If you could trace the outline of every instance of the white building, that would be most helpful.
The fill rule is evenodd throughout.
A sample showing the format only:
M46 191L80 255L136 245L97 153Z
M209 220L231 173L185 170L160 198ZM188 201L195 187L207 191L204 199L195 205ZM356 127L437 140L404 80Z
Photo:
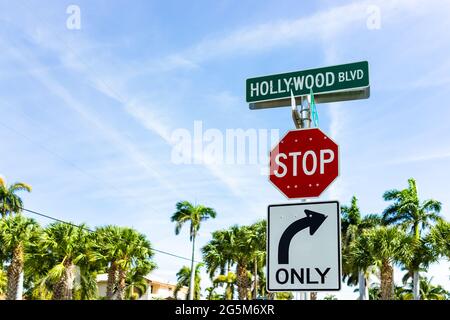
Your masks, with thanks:
M148 275L144 277L147 281L148 287L146 293L139 299L142 300L167 299L173 299L176 285L163 280L153 276ZM107 289L107 274L100 274L97 277L98 297L105 297ZM188 292L188 287L182 287L178 293L178 299L186 299Z

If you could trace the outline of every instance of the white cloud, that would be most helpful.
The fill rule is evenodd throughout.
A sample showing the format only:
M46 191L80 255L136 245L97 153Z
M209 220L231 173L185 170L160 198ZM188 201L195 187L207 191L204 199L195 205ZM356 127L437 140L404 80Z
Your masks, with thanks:
M117 130L103 121L85 106L77 101L70 92L57 81L52 78L44 69L40 67L40 63L34 58L33 54L24 47L16 48L9 42L9 50L16 60L30 70L30 75L41 83L53 94L57 96L64 102L63 105L73 110L89 124L108 139L112 144L120 149L123 154L127 155L140 167L148 174L159 181L168 190L177 192L177 188L165 179L156 168L149 158L140 151L138 147L127 139Z
M406 157L402 157L394 160L383 163L382 165L399 165L409 163L420 162L424 162L436 160L440 160L450 158L450 151L446 150L441 150L443 151L438 151L434 153L428 154L419 154ZM377 164L375 165L379 165L381 164Z
M365 12L367 4L359 2L320 12L294 20L271 22L254 26L247 26L230 34L213 39L208 39L203 41L179 54L170 55L167 59L168 61L180 59L191 61L196 64L203 61L210 59L233 54L245 54L257 52L274 48L286 47L303 40L319 40L323 37L342 31L356 21L365 21L366 14Z
M271 21L263 24L246 26L228 34L210 37L183 51L169 55L156 64L168 69L173 69L186 66L190 68L199 66L201 62L231 55L254 54L277 48L282 49L292 46L300 46L303 42L309 45L313 42L322 43L322 42L337 41L340 36L353 29L358 27L363 30L367 29L366 22L368 15L367 8L374 5L379 6L383 23L398 20L404 12L422 16L438 7L442 7L442 2L433 3L416 0L380 0L378 1L358 1L305 15L299 19ZM151 68L161 69L152 63ZM149 70L145 68L141 71Z

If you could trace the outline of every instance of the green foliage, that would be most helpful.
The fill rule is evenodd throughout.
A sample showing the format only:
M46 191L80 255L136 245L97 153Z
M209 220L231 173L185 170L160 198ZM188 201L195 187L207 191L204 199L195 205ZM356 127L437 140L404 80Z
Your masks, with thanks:
M15 297L18 287L17 276L24 270L25 266L30 259L30 247L35 244L39 240L42 233L42 230L35 220L25 217L20 214L10 215L0 220L0 261L5 261L9 263L8 272L8 291L8 299Z
M293 298L293 293L291 292L278 292L276 293L275 294L275 300L292 300Z
M416 240L419 240L421 231L430 227L434 221L436 222L442 219L439 214L443 205L438 201L431 199L421 202L418 195L416 181L412 178L408 180L408 188L401 190L394 189L385 192L383 196L386 201L394 201L383 213L383 219L388 224L397 224L406 229L409 229L411 234L413 234Z
M28 248L36 243L41 238L42 230L36 221L18 214L13 216L8 216L0 220L0 261L10 261L14 250L17 246L21 245L25 247L25 252L28 252Z
M125 270L132 270L130 269L137 266L142 262L149 261L154 255L150 241L147 240L146 236L131 228L111 226L97 228L95 234L95 244L93 245L96 252L96 259L100 259L105 266L113 261L119 266ZM152 269L156 266L148 266Z
M81 228L74 225L58 222L49 225L45 230L40 243L41 250L34 256L41 262L50 261L51 265L46 266L50 268L44 272L46 274L43 280L50 285L55 284L62 279L64 272L73 265L88 263L90 259L89 250L90 246L88 232L85 225L82 225Z
M368 288L369 297L369 300L380 300L381 298L381 293L380 288L377 284L376 286L372 286Z
M351 244L349 257L352 263L366 267L373 265L380 267L384 260L391 264L403 261L409 261L411 254L410 248L411 238L406 235L403 231L394 227L387 227L384 226L366 230L365 229L359 238Z
M9 214L10 215L14 213L21 213L23 206L23 202L21 198L17 194L17 192L24 191L31 192L32 188L31 186L25 183L19 182L13 184L8 186L5 179L0 176L0 214L3 219L5 217Z
M124 298L129 299L138 299L148 290L148 282L144 277L156 267L152 260L153 251L147 237L133 229L111 226L97 228L95 232L89 232L84 224L80 227L64 223L54 223L43 229L33 220L20 215L24 204L18 194L22 191L31 192L31 187L24 183L7 184L0 176L0 299L6 295L7 281L6 266L10 263L15 246L23 246L24 258L24 294L26 299L53 299L55 286L63 278L68 268L76 275L73 290L73 299L80 300L98 299L96 278L98 274L107 272L114 262L124 274ZM391 190L384 193L384 199L391 202L382 215L362 215L356 197L352 198L350 205L342 207L342 221L343 275L349 285L357 284L358 269L366 271L366 276L375 268L396 264L402 266L406 272L402 286L394 286L394 300L409 300L413 298L412 278L413 270L425 272L430 264L444 256L450 259L450 223L440 217L441 203L433 199L420 201L415 180L409 179L407 188L403 190ZM236 225L212 233L212 238L202 249L203 260L213 286L206 290L208 300L235 299L237 290L240 297L249 298L255 296L259 298L292 299L292 293L269 294L265 291L266 231L266 220L261 220L251 225L243 226ZM175 225L175 233L179 234L183 225L189 224L190 239L194 240L203 221L216 216L216 212L211 208L183 201L176 204L176 211L171 218ZM419 285L421 300L441 300L450 298L450 294L441 286L430 283L432 279L420 277ZM184 266L177 274L178 281L175 296L183 285L189 288L190 268ZM197 264L195 270L195 299L200 299L200 269L203 264ZM380 299L382 291L378 283L369 287L369 299ZM334 300L336 296L328 295L324 300ZM215 292L219 287L223 288L223 295ZM116 278L116 290L120 281Z
M126 298L130 300L136 300L145 294L148 288L148 282L145 276L153 269L155 265L149 262L144 268L142 265L134 268L128 272L126 282Z
M182 227L186 223L190 223L190 229L189 233L190 237L190 241L192 241L192 253L191 268L194 269L194 262L195 242L196 236L201 226L201 222L206 220L210 218L216 218L216 213L214 209L201 205L194 205L187 201L181 201L176 204L176 212L171 216L171 221L176 223L175 230L175 234L178 235ZM191 271L190 280L195 281L195 271ZM191 299L195 299L195 288L193 289L194 293L189 292L189 296ZM192 294L194 297L191 297Z
M425 242L430 243L432 247L436 248L436 253L440 255L445 256L450 260L450 223L441 219L436 225L432 227L428 236L426 237Z
M213 286L205 289L205 290L207 293L207 300L224 300L223 296L215 292L216 287L214 286Z
M408 181L408 188L401 190L394 189L385 192L383 196L386 201L393 201L383 213L383 218L386 223L396 225L405 230L409 230L409 234L413 237L413 241L408 245L412 255L410 260L404 263L411 275L420 270L426 270L430 264L437 261L441 255L445 254L444 244L435 241L428 235L423 236L423 232L430 232L434 224L442 221L442 217L439 214L443 205L439 201L432 199L420 201L415 180L411 178Z
M225 290L223 296L223 300L233 300L234 298L234 293L235 289L236 281L237 278L235 273L229 271L226 275L220 274L215 278L213 279L213 283L215 286L219 286L221 287L225 286Z
M201 205L194 205L187 201L181 201L176 204L176 212L171 216L171 221L176 223L175 229L175 233L177 236L180 232L182 227L185 223L190 223L190 240L192 241L195 236L200 228L201 222L206 220L210 218L216 218L216 213L214 209Z
M433 285L431 282L432 278L428 279L425 277L420 277L419 285L420 295L421 300L445 300L449 297L449 292L444 289L441 285ZM399 299L404 300L413 300L413 286L411 282L408 288L402 290Z
M176 275L177 275L177 283L176 287L174 291L174 298L178 300L178 294L182 287L187 287L189 291L190 283L190 279L191 271L189 267L187 266L183 266ZM201 296L201 290L200 285L201 281L200 272L201 267L203 267L203 263L198 263L195 268L194 289L194 300L200 300Z
M7 286L7 276L6 272L0 264L0 300L3 300L6 294Z
M125 290L125 298L132 299L138 298L144 294L147 289L147 284L144 276L157 267L152 260L154 253L150 242L144 234L142 234L131 228L113 226L109 225L103 227L97 228L94 234L95 243L93 245L95 254L94 259L98 261L102 270L106 270L114 264L124 275L125 279L120 279L118 276L113 280L115 291L121 290ZM124 288L119 287L123 281L125 286ZM122 273L118 272L119 276Z
M358 274L360 270L364 271L367 277L371 270L370 265L371 262L366 259L364 261L360 260L351 260L351 246L364 230L366 230L382 225L382 218L375 214L370 214L362 217L357 201L358 201L354 195L351 200L351 206L341 206L341 223L342 245L342 255L343 277L343 281L347 281L347 285L356 285L358 282Z
M98 299L97 290L98 292L96 279L97 277L97 272L88 267L84 266L80 268L80 282L76 283L75 287L74 300L94 300Z
M216 272L219 271L219 275L229 275L232 267L236 267L236 284L241 292L240 294L241 298L248 295L248 291L253 276L253 290L255 290L255 285L256 279L260 274L265 265L266 257L266 220L261 220L249 226L241 226L235 225L225 230L213 231L212 238L202 249L203 257L211 280L214 280ZM234 295L229 292L233 287L228 283L227 288L228 292L225 296L230 297ZM258 296L257 291L252 294ZM259 284L256 288L260 289Z

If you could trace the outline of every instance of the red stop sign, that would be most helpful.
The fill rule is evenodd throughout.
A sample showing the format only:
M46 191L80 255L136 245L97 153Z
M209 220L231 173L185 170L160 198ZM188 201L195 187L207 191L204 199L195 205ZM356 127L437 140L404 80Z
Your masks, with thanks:
M317 128L289 131L281 140L270 153L270 180L287 198L300 198L319 197L322 192L334 181L339 174L338 158L338 145Z

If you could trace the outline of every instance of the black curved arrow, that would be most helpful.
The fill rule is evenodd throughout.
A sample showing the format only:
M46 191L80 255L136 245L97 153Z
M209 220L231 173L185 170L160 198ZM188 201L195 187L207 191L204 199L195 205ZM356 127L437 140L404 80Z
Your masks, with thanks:
M309 227L310 235L313 235L322 224L327 217L326 215L306 209L304 210L306 217L300 219L292 223L283 233L280 239L278 249L278 264L289 264L289 250L290 244L292 239L296 234L304 229Z

